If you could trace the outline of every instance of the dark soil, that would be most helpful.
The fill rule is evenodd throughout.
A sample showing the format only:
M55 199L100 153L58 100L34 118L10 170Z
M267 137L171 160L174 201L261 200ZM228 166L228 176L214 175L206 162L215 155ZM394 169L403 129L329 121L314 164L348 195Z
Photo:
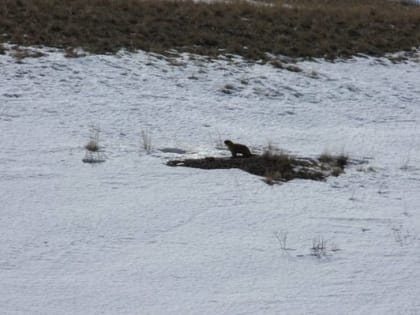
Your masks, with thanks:
M167 166L180 166L205 169L225 169L236 168L241 169L252 174L264 177L264 181L270 184L278 182L285 182L296 179L324 180L329 176L337 176L343 173L345 165L347 165L348 158L343 156L329 156L327 161L324 155L324 160L319 159L299 158L283 154L279 155L271 154L264 154L262 155L256 155L249 158L242 158L208 157L201 159L196 159L174 160L167 162Z

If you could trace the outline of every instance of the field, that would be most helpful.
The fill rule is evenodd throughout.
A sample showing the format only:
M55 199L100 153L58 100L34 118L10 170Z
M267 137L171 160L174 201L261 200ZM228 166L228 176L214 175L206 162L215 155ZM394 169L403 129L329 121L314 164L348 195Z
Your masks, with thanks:
M61 52L47 51L45 57L25 59L19 62L10 55L0 56L0 77L1 203L0 236L1 312L5 314L203 314L338 314L419 314L419 246L420 132L417 126L420 114L417 102L420 91L417 82L419 66L416 61L394 64L386 59L359 58L333 63L322 61L297 63L302 72L290 72L267 65L251 64L239 58L207 62L205 58L187 55L168 59L142 52L66 59ZM255 152L261 152L269 143L291 154L314 157L322 153L347 154L352 162L344 174L326 181L296 180L280 185L269 186L259 177L237 170L207 170L167 167L167 160L183 157L230 156L220 141L226 138L245 143ZM98 139L106 162L93 165L82 163L93 126L100 129ZM142 135L148 135L151 147L146 151ZM231 93L223 92L228 84Z
M74 0L66 7L53 0L0 1L0 32L4 38L0 66L0 314L318 314L420 314L420 210L420 116L419 97L420 51L410 46L418 46L418 7L387 3L354 1L352 9L336 2L299 1L297 9L282 1L271 4L166 2L93 0L85 2ZM230 153L222 142L227 139L247 145L255 155L270 149L286 156L327 159L331 155L349 157L343 173L320 181L299 179L272 184L267 176L257 176L236 168L211 170L167 166L167 161L213 157L229 159ZM293 30L305 17L312 16L311 28L296 33L289 45L279 45L257 27L271 13L274 21L290 21ZM195 33L174 25L182 16L204 39L217 24L216 44L170 45L172 35L190 39ZM361 35L352 43L347 27L358 15L364 32L373 36L363 44ZM244 15L236 23L248 22L248 34L229 27L234 10ZM131 22L127 17L147 12L148 23ZM327 28L346 16L346 31ZM142 25L148 31L136 33L130 47L127 36ZM315 19L317 10L335 12L322 20ZM288 25L266 21L267 30ZM364 14L374 8L375 15L369 21ZM244 49L246 41L256 40L257 45ZM321 34L310 30L324 22ZM103 19L118 19L112 28ZM236 38L240 48L236 51L230 38ZM306 33L310 38L311 45L302 44ZM152 37L147 34L154 25L158 28ZM318 42L322 33L329 45ZM378 33L393 24L392 30Z
M162 53L172 49L182 52L191 52L209 56L229 53L238 54L253 60L270 59L278 55L286 55L290 57L324 57L328 58L347 57L357 54L381 55L385 53L411 49L420 45L420 6L406 6L397 2L380 0L360 0L344 1L330 0L268 1L264 2L228 1L204 2L148 0L74 0L64 2L60 0L2 0L0 4L0 34L4 35L1 41L22 45L43 45L67 49L70 55L72 49L80 47L93 53L114 53L123 48L131 50L141 49L147 51Z

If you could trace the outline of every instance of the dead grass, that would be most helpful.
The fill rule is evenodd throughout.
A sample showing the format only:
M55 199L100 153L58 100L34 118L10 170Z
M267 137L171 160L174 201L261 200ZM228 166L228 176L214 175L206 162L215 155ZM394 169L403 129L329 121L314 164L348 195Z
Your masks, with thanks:
M420 7L403 5L392 1L380 0L285 0L256 2L234 1L203 2L160 0L22 0L1 0L0 5L0 43L8 42L20 45L43 45L70 50L79 47L90 53L114 53L122 48L130 50L141 49L154 52L163 53L170 49L214 56L224 53L235 53L254 60L268 59L266 52L276 55L280 54L295 57L324 57L328 58L345 57L357 54L382 55L386 52L406 50L420 46Z
M274 152L271 150L267 150L261 155L254 155L248 158L239 157L237 158L215 157L208 157L201 159L172 160L167 162L167 166L181 166L205 169L223 169L238 168L255 175L262 176L264 182L270 185L278 184L282 182L286 182L295 179L307 179L320 181L324 180L329 176L338 176L344 172L344 165L342 168L337 165L341 165L337 157L331 157L327 162L309 158L296 157L280 151Z
M335 156L325 152L326 153L321 154L318 159L321 163L325 163L331 165L335 167L342 168L342 169L347 165L349 161L349 157L345 154L342 154Z
M11 55L19 62L26 58L38 58L44 56L45 56L45 54L41 52L25 48L17 46L11 48Z
M82 160L84 163L95 164L101 163L105 162L105 156L103 152L103 148L99 145L99 135L100 131L99 127L96 127L92 126L90 132L90 139L86 145L83 147L86 149L85 156Z
M98 143L94 140L89 140L89 142L85 145L85 149L91 152L95 152L99 151L99 147Z
M99 139L99 135L100 131L99 127L96 127L92 126L90 130L90 134L89 138L90 138L88 142L86 143L84 147L87 151L92 152L97 152L100 150Z

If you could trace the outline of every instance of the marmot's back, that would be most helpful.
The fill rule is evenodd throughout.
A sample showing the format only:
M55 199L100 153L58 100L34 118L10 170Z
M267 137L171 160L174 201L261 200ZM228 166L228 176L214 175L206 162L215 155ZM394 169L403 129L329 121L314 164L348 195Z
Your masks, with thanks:
M232 155L232 157L237 157L237 154L241 154L244 157L251 157L252 155L248 147L245 145L237 143L233 143L233 142L229 140L225 140L224 142L230 151Z

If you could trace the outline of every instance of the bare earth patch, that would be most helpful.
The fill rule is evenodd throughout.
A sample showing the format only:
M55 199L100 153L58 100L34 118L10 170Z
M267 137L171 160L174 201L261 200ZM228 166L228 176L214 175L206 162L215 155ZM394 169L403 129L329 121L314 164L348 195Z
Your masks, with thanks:
M348 158L344 156L328 156L328 159L324 155L317 159L296 157L285 154L275 154L265 153L261 155L255 155L249 158L237 157L239 158L213 157L209 157L198 159L172 160L167 162L167 166L180 166L205 169L224 169L237 168L258 176L263 176L266 183L271 184L282 182L286 182L295 179L306 179L322 181L331 176L337 176L343 173L344 169L348 162Z

